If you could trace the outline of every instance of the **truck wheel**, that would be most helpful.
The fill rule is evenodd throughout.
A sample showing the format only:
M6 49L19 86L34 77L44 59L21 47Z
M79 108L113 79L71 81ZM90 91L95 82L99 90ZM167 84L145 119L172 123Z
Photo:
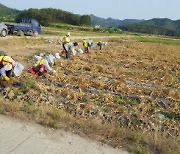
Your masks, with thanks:
M37 37L38 36L38 32L36 31L34 31L33 34L34 37Z
M2 30L0 35L3 37L5 37L7 35L7 31L4 29Z
M20 30L18 31L17 32L17 36L24 36L24 32Z

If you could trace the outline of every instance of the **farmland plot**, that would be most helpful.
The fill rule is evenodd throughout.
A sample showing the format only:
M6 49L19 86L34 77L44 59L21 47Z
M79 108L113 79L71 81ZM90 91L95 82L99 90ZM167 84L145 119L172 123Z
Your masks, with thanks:
M140 42L123 37L119 38L107 38L108 44L102 51L96 47L90 50L90 54L78 54L69 60L62 58L52 67L58 72L54 75L47 74L44 76L33 76L25 70L21 77L12 79L10 83L6 84L2 82L2 85L0 89L1 95L0 112L4 114L13 115L22 118L32 119L46 126L50 126L56 128L61 128L81 134L85 134L92 138L116 147L125 147L131 151L137 153L147 153L151 152L158 153L178 153L180 149L179 129L180 125L180 46L171 44ZM18 39L14 39L10 40L0 40L1 48L16 59L24 64L27 69L33 65L33 55L42 52L50 53L61 52L62 48L57 40L37 39L24 38ZM80 46L78 48L82 47L82 43L79 42Z

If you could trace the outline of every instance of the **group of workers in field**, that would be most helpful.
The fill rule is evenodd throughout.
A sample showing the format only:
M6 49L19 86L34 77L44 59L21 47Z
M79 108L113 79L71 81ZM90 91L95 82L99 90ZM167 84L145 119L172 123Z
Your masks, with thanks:
M54 65L55 65L56 61L57 60L61 58L59 54L60 53L48 54L49 55L41 53L41 55L35 55L34 58L36 62L35 63L28 71L30 73L34 75L36 74L38 75L42 75L48 72L52 74L56 73L56 71L50 67ZM3 52L1 53L0 51L0 73L2 80L7 81L11 80L10 79L10 76L20 76L23 70L24 70L24 66L18 62L16 61L11 57L7 55ZM75 50L75 46L79 46L77 42L72 42L70 38L70 33L68 32L63 38L62 42L63 50L64 50L66 59L69 59L71 52L74 56L76 53L77 52L82 53L90 53L90 48L94 47L95 43L91 40L84 39L83 41L83 45L84 51L82 49L76 50L78 51ZM107 44L107 42L103 42L101 41L96 44L98 45L100 50Z
M69 59L70 57L70 53L72 52L74 56L76 53L76 51L74 47L78 45L78 43L76 42L72 42L70 38L70 34L69 31L66 35L65 37L64 35L62 42L63 42L62 45L63 43L63 48L66 54L66 58ZM93 40L89 39L84 39L83 41L84 53L90 53L90 48L94 47L95 46L95 42L94 44ZM102 49L106 44L107 46L107 42L100 41L97 43L97 47L98 45L101 51ZM82 53L82 50L80 49L81 50L77 50Z

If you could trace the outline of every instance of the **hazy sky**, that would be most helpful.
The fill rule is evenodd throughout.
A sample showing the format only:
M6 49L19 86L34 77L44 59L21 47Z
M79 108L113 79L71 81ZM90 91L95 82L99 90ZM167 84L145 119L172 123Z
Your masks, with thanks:
M142 19L163 18L168 18L176 20L176 19L180 19L180 0L90 0L38 0L0 0L0 3L7 6L11 8L15 8L21 10L32 8L56 8L82 15L83 14L93 14L99 17L101 17L106 18L111 17L115 19Z

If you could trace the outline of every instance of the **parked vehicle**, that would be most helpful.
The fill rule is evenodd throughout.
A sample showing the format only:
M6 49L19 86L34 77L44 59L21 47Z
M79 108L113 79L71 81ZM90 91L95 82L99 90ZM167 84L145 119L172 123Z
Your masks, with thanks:
M8 33L8 29L6 25L2 22L0 20L0 35L1 37L5 37Z
M8 29L8 33L11 34L15 34L19 36L28 35L34 36L38 36L41 32L41 26L37 20L33 19L28 19L24 18L19 24L9 25L7 24Z

